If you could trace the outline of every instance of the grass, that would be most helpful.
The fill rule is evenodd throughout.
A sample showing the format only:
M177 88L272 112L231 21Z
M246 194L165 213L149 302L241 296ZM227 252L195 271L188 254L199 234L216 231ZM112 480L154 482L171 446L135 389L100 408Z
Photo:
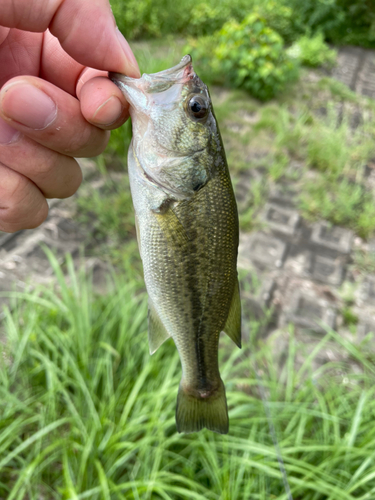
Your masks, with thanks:
M263 388L294 500L371 500L375 494L374 453L375 381L374 356L370 337L360 345L341 338L329 330L314 350L297 343L292 330L278 333L265 343L256 338L256 324L246 326L243 352L234 347L228 339L223 338L220 353L221 372L226 385L230 417L230 434L222 436L206 431L190 435L178 435L174 420L176 392L181 374L178 357L172 341L166 342L152 358L148 352L146 326L147 303L140 275L129 265L123 278L112 276L113 289L107 296L96 296L85 273L73 269L72 261L68 258L65 279L54 257L49 254L56 277L56 288L42 288L28 294L12 294L12 309L6 309L1 328L5 341L0 366L0 497L10 500L63 499L158 499L173 500L286 499L283 479L259 390ZM344 361L314 367L314 360L329 342L339 345L346 359L360 367L355 371ZM286 336L289 342L286 350L270 349ZM295 361L303 354L303 364Z

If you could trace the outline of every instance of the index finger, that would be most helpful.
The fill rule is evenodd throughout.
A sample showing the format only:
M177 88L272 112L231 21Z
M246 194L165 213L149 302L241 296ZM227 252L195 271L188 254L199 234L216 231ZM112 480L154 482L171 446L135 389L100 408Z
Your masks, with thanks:
M44 32L48 28L59 40L63 49L78 62L85 66L89 66L101 70L118 72L135 77L140 76L139 69L134 56L126 40L117 28L108 0L51 0L47 2L43 0L1 0L0 17L0 25L35 32Z

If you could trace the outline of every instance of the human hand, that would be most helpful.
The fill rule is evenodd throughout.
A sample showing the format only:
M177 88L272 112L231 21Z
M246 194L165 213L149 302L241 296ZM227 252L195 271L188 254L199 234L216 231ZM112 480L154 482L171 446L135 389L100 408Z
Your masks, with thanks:
M80 185L82 177L79 166L74 157L89 157L98 155L104 150L109 138L109 130L116 128L128 119L128 105L121 92L107 77L106 71L123 73L133 77L140 77L137 63L126 40L116 28L108 0L1 0L0 9L0 231L11 232L35 227L42 223L48 213L46 198L64 198L72 195Z

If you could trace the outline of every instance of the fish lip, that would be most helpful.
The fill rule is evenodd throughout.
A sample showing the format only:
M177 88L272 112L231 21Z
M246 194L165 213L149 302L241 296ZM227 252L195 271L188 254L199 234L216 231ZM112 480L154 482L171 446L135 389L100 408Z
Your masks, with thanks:
M165 85L170 86L176 83L185 83L190 80L193 79L195 74L192 65L192 57L187 53L178 64L171 68L155 73L149 74L145 73L139 78L133 78L119 73L109 72L108 77L112 81L121 89L123 88L121 84L123 84L141 89L147 92L159 92L165 90Z

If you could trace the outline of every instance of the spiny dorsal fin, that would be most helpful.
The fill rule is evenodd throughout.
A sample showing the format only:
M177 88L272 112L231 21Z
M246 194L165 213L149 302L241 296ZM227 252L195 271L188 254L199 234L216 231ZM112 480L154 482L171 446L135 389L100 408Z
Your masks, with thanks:
M239 290L239 284L237 278L235 285L230 308L227 320L225 326L223 330L233 341L241 349L241 306Z
M149 298L148 311L148 330L149 350L151 355L162 345L164 341L168 339L171 335L167 331L164 326L150 299Z

